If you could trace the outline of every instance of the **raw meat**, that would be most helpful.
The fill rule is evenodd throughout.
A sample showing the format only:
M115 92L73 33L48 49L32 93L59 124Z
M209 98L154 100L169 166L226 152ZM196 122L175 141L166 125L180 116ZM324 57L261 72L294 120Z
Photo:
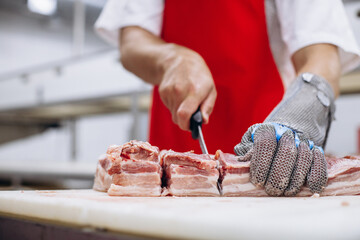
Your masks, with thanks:
M99 158L97 166L96 171L93 188L94 190L106 192L109 189L112 182L112 178L111 177L108 173L107 170L109 166L110 162L105 154L100 157Z
M219 182L221 183L221 187L222 195L227 197L236 196L268 196L263 189L256 188L249 180L250 173L249 175L250 166L249 162L239 162L238 157L232 154L226 153L221 152L223 151L218 150L215 155L215 159L219 160L220 166L220 177Z
M360 157L354 156L346 156L342 158L328 157L326 158L328 165L328 182L327 186L321 194L321 196L327 196L350 195L360 195ZM310 190L306 188L297 195L299 196L307 196L311 194Z
M93 189L100 191L104 191L113 196L220 196L231 197L235 196L258 197L264 197L268 196L263 188L256 188L249 180L250 161L238 161L240 157L218 150L215 156L202 154L197 154L190 152L182 153L164 150L160 152L158 148L146 142L136 141L131 141L122 145L115 145L108 147L107 154L100 157L97 166ZM360 156L347 156L343 158L327 157L328 169L328 184L320 196L349 195L360 195ZM306 186L296 196L303 197L314 195Z
M165 166L171 165L172 164L186 166L191 166L200 169L204 169L208 170L216 168L218 166L218 162L213 159L214 158L209 155L205 154L196 154L192 152L187 152L183 153L175 152L171 150L168 151L164 150L161 153L161 159L163 162Z
M238 157L232 154L224 153L218 149L215 156L215 159L219 160L220 166L220 180L222 187L222 194L229 197L234 196L261 197L268 196L265 192L263 188L258 188L249 182L249 170L250 166L249 162L241 162L237 161ZM342 158L327 158L328 168L328 182L327 186L321 194L321 196L350 195L355 195L360 194L360 157L348 157L350 156ZM302 190L297 196L302 197L314 195L306 186Z
M137 141L133 140L123 145L113 145L108 148L106 156L100 159L98 164L93 189L101 191L107 191L109 195L116 196L161 196L161 184L162 170L159 155L159 149L146 142Z
M162 195L185 196L220 196L220 194L217 186L219 177L218 162L216 161L209 155L202 154L200 155L189 152L185 153L177 153L179 152L169 151L161 151L160 157L163 162L163 166L165 174L165 183L167 188Z

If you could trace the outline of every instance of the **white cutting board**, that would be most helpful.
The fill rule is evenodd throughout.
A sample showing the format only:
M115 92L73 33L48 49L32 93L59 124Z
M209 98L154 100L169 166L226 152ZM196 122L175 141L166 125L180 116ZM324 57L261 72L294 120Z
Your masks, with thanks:
M127 197L111 197L104 193L96 192L92 190L65 190L61 191L0 191L0 212L16 214L23 216L59 221L80 226L92 226L110 230L156 237L198 239L354 239L360 239L360 196L308 198L205 198L181 198L169 197L149 198Z

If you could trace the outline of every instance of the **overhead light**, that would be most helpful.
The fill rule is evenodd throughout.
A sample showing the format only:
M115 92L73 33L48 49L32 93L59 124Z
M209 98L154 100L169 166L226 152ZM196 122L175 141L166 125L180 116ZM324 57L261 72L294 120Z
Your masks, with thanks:
M44 15L48 15L48 16L52 15L56 12L57 6L57 0L27 0L27 5L29 10L35 13L41 14Z

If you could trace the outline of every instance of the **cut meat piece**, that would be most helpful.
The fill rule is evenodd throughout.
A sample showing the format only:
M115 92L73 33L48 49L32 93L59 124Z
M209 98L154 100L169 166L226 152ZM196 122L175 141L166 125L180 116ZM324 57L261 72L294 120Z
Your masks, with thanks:
M188 152L186 153L180 153L172 151L162 151L160 156L163 162L163 166L165 171L165 180L167 188L163 195L184 196L220 196L217 185L218 184L219 172L217 168L218 162L216 161L209 155L202 154L200 155Z
M210 155L206 154L197 154L190 152L181 153L170 150L169 151L163 150L160 154L160 158L163 163L164 166L168 166L172 164L183 166L191 166L195 167L199 169L204 169L208 170L216 168L218 166L218 162L213 159Z
M327 186L321 194L323 196L353 195L360 195L360 157L356 156L346 156L342 158L328 157L326 158L328 165L328 182ZM298 194L300 196L306 196L312 193L306 187L303 191Z
M213 169L208 171L200 170L193 167L185 166L173 165L173 164L166 168L167 185L172 188L181 189L186 189L186 188L190 189L201 188L205 189L212 188L217 188L217 182L219 175L218 169Z
M122 168L122 164L127 161L133 161L131 162L141 161L152 162L156 163L161 166L159 155L159 148L152 146L147 142L133 140L120 146L118 145L113 145L108 148L107 153L107 157L112 161L108 169L109 174L112 174L120 172Z
M220 177L219 182L221 183L221 187L222 195L227 197L240 196L267 196L266 192L263 189L257 188L249 181L250 177L249 170L250 170L250 166L249 162L239 162L238 157L232 154L226 153L221 152L223 151L218 150L215 155L215 159L219 160L220 166Z
M158 197L160 194L162 189L161 186L156 186L152 188L148 188L137 185L129 186L121 186L113 184L112 183L110 187L108 190L108 195L113 196L122 196L141 197Z
M348 174L359 171L360 170L360 166L359 161L360 163L360 157L354 156L346 156L343 158L328 157L326 158L328 165L328 177L329 181L330 181L340 175Z
M119 172L124 172L133 174L140 173L151 173L155 172L156 173L161 174L162 170L162 169L159 163L157 162L146 161L142 161L136 160L138 161L122 161L120 165L121 167L121 171Z
M222 185L222 192L223 196L238 196L259 197L268 196L265 192L263 188L258 188L251 184L249 178L249 174L250 162L241 162L237 161L238 157L232 154L224 153L218 149L215 156L215 159L219 160L220 166L220 181ZM327 186L321 194L321 196L350 195L356 195L360 194L360 158L356 157L346 157L342 158L326 158L328 165L328 182ZM297 196L302 197L314 195L306 186L300 191Z
M202 169L198 169L194 167L188 166L181 166L172 164L166 168L166 175L168 190L167 194L177 196L220 196L217 186L219 175L219 173L217 169L206 170Z
M157 172L147 173L143 173L131 174L123 172L119 174L114 174L112 177L112 183L116 185L123 186L131 186L136 185L141 186L147 188L157 186L161 186L161 179L158 173Z
M107 169L109 167L110 161L105 154L101 156L100 155L97 166L96 171L93 188L94 190L106 192L109 188L112 182L112 179L110 175L108 174Z
M108 195L125 196L161 196L161 186L162 170L159 157L159 149L150 145L149 143L134 140L120 146L116 145L113 145L108 148L106 156L100 159L98 164L93 189L101 191L108 191Z
M121 156L126 159L138 160L142 160L158 162L159 160L158 156L159 154L159 148L151 145L147 142L143 142L133 140L123 145L122 146Z

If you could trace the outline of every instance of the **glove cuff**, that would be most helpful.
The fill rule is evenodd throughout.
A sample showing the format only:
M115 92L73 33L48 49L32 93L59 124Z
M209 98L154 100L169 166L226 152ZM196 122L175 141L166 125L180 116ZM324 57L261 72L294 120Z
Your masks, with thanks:
M265 122L274 122L288 127L297 132L301 138L305 138L314 141L315 145L322 146L324 147L326 142L331 123L334 118L335 106L334 99L335 99L333 90L329 83L323 78L317 75L310 73L303 73L289 86L282 100L266 119Z
M334 120L335 107L334 100L335 102L335 97L334 92L332 88L328 82L323 78L321 76L306 72L301 74L301 78L305 83L313 85L318 91L317 93L317 97L322 104L326 107L329 107L330 110L331 120Z

